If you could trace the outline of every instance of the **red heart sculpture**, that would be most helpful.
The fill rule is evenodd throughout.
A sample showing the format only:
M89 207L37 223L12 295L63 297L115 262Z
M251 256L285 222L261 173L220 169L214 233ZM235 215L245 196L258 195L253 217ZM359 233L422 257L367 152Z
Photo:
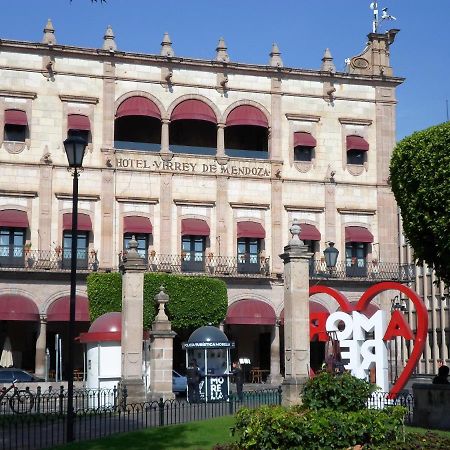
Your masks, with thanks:
M354 309L359 312L363 312L375 296L382 292L390 290L396 290L401 292L409 298L413 303L415 307L417 316L417 327L413 350L408 359L408 362L396 382L392 387L387 398L395 398L399 392L403 389L417 364L424 349L428 330L428 312L426 307L422 300L413 290L402 284L397 282L381 282L370 287L363 293ZM309 295L323 293L328 294L337 301L340 306L341 310L348 313L353 310L352 306L344 295L338 291L327 286L316 285L310 287Z

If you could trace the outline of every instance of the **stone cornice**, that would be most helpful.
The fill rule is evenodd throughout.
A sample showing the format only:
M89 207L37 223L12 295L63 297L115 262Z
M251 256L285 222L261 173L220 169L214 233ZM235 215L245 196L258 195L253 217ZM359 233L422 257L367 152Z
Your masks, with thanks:
M373 209L357 209L341 208L337 208L337 210L340 214L347 215L375 215L377 210Z
M96 201L100 200L100 195L90 194L82 194L82 193L78 195L78 200L81 201ZM59 200L72 200L72 194L70 193L55 193L55 197Z
M202 201L194 200L178 199L174 199L173 202L178 206L188 206L209 207L213 207L217 204L216 203L215 201Z
M238 209L261 209L266 210L270 209L270 204L266 203L265 204L259 203L246 203L231 202L229 203L231 207L231 208Z
M137 197L122 197L116 196L116 201L120 203L136 203L151 204L155 204L159 203L159 199L155 198Z
M351 118L342 117L338 118L339 122L344 125L356 125L369 126L374 122L370 119L356 118Z
M0 197L11 197L24 198L22 197L34 198L38 196L38 195L37 191L18 191L0 190Z
M27 99L34 99L37 97L37 93L35 92L20 91L10 90L0 90L0 97L16 98Z
M233 62L225 63L219 61L177 57L169 58L163 56L119 51L111 52L106 50L59 45L55 45L50 47L46 44L7 40L0 40L0 48L23 51L50 52L55 56L60 55L96 59L102 62L106 60L117 62L127 62L133 64L160 64L170 65L173 69L177 66L194 66L200 70L205 68L213 71L224 70L243 73L248 72L254 74L258 72L270 77L278 76L295 77L308 77L321 80L330 79L330 76L325 76L324 72L320 70L292 68L285 67L281 68L264 65L249 64ZM381 85L398 85L404 82L405 78L383 76L350 74L342 72L335 72L332 77L333 81L342 80L362 80L368 84Z
M80 96L72 95L68 95L60 94L59 97L62 102L84 103L89 104L96 104L99 102L99 98L97 97Z
M285 115L287 119L293 121L314 122L319 122L320 120L320 116L310 115L306 114L288 113L285 114Z
M284 205L285 210L289 212L297 212L316 213L320 213L324 212L325 208L323 207L312 206L294 205Z

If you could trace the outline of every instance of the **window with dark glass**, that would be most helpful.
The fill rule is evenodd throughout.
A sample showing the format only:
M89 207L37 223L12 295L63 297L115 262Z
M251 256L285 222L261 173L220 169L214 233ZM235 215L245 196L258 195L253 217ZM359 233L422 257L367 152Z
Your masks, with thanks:
M7 141L25 142L27 135L27 126L23 125L9 124L5 124L4 129L4 140Z
M359 165L363 165L366 159L365 155L367 152L362 150L358 150L354 149L356 150L348 150L347 153L347 164Z
M261 239L249 238L239 238L237 242L237 246L238 270L239 273L260 273L260 262L259 260L261 248Z
M365 276L367 272L367 268L366 264L367 260L367 244L359 242L347 242L345 250L346 252L346 272L348 276Z
M294 161L303 162L311 162L313 155L313 148L311 147L302 146L298 146L294 148Z
M182 244L181 267L182 271L191 272L200 272L204 271L205 261L205 256L206 238L203 236L198 236L184 235L182 238Z
M76 235L77 235L77 254L76 256L77 268L88 268L88 242L89 233L85 231L78 231ZM71 268L72 242L72 235L71 231L65 231L63 235L63 259L62 263L64 268Z
M129 247L129 243L134 235L136 241L137 241L138 245L137 249L139 256L145 260L147 260L148 256L148 248L149 236L150 235L146 234L124 233L124 241L123 248L125 252Z
M82 138L88 143L91 141L90 136L90 131L88 130L83 130L69 129L67 135L68 138L74 137L78 137Z
M24 266L24 255L25 233L25 229L15 228L2 228L0 230L0 266L19 267Z

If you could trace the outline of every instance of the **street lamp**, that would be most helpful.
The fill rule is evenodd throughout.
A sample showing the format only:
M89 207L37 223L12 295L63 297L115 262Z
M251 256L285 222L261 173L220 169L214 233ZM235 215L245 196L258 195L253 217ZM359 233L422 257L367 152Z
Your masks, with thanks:
M400 299L398 295L397 295L392 299L391 300L391 314L395 311L405 312L408 310L407 305L405 299ZM395 338L394 350L395 356L395 374L393 382L395 383L397 381L398 377L398 348L397 335Z
M73 383L74 379L73 374L73 363L75 330L76 288L77 243L78 189L78 178L82 163L87 143L82 137L74 136L64 140L64 146L68 161L70 170L73 177L72 204L71 252L70 296L69 334L68 363L68 389L67 412L67 425L66 434L67 442L74 441L74 420L73 397Z
M338 256L339 254L339 250L334 247L335 243L330 241L329 243L329 247L326 248L323 252L325 259L325 261L326 265L330 272L331 272L333 268L335 268L337 261Z

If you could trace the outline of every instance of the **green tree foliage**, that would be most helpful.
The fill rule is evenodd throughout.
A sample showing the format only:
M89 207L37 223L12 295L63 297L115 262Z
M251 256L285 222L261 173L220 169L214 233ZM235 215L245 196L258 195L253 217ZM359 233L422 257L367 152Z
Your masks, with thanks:
M191 277L158 273L145 273L144 278L144 327L149 328L157 312L154 298L160 291L160 286L164 286L165 291L170 297L166 310L174 328L181 330L211 324L216 325L224 319L227 311L227 291L225 283L221 280L207 277ZM104 313L115 311L121 311L122 279L120 273L93 273L88 276L87 284L91 322Z
M421 262L425 261L428 265L433 266L437 274L446 284L450 284L450 121L413 134L399 142L394 150L390 166L390 178L393 191L402 215L404 232L415 253L415 257Z
M343 411L356 411L366 409L366 404L367 398L375 391L376 386L364 380L354 377L349 373L345 373L341 375L336 375L325 372L321 372L313 378L308 380L303 389L303 393L302 400L305 407L316 410L327 408Z

